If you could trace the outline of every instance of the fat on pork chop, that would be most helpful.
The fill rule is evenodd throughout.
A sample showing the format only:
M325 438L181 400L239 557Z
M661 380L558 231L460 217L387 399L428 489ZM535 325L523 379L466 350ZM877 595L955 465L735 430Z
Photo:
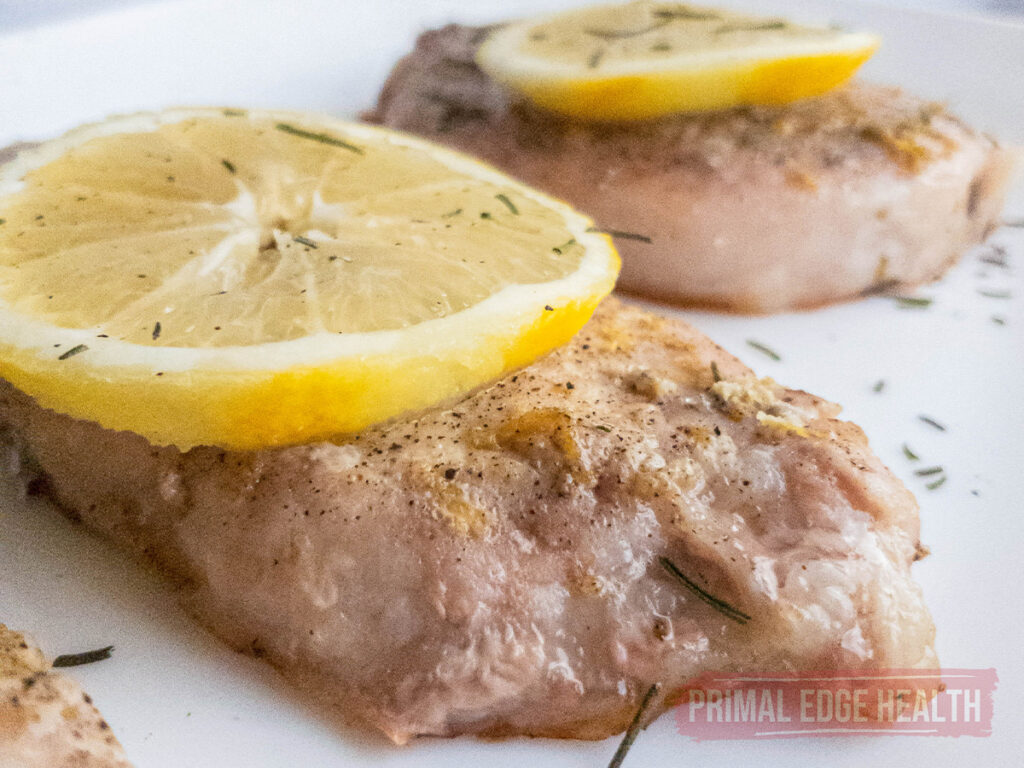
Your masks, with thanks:
M534 107L485 75L474 63L474 55L489 29L453 25L421 34L414 50L397 64L380 94L376 108L364 115L368 121L415 133L478 156L591 215L604 229L628 233L616 240L623 259L619 289L686 304L757 313L812 307L877 291L906 289L939 278L967 248L981 241L996 226L1019 154L970 128L940 106L890 87L856 84L782 107L752 107L615 125L574 122Z
M263 657L319 703L403 743L417 735L517 734L598 739L624 729L654 681L668 694L704 671L765 671L935 666L933 624L909 569L920 550L916 500L872 453L859 427L837 420L838 406L760 378L692 327L609 299L570 344L454 404L327 443L244 453L203 446L184 452L43 409L9 385L0 391L0 422L7 423L63 508L178 579L198 620L234 647ZM742 623L710 606L666 570L660 558L667 558L700 589L750 617Z

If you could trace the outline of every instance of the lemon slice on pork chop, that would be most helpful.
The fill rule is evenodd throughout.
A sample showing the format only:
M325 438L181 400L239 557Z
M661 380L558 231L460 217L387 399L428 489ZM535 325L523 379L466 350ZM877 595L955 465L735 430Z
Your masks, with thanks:
M826 92L847 80L879 45L874 35L798 25L776 18L760 17L683 4L644 0L627 4L595 6L511 23L493 31L478 50L477 63L489 76L519 92L543 108L582 120L607 121L643 120L669 114L720 109L742 105L786 103Z
M0 170L0 375L53 410L143 435L155 444L257 448L329 438L456 397L561 345L579 329L614 283L620 262L609 239L582 214L470 158L396 132L297 113L193 109L115 118L28 150Z

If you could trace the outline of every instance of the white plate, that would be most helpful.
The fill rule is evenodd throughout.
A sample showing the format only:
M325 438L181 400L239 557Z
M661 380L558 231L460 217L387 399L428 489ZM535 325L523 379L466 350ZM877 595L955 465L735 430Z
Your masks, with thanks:
M936 300L928 310L900 310L892 300L877 298L815 312L754 319L681 312L762 373L845 404L847 417L864 426L876 451L920 497L924 537L934 555L915 567L938 626L938 651L946 667L996 667L1000 679L992 737L950 739L901 736L697 743L677 734L669 717L657 721L638 741L626 765L917 765L1014 765L1024 749L1024 670L1018 641L1024 636L1019 564L1024 518L1019 500L1024 452L1024 318L1019 264L1024 255L1024 230L1003 229L992 240L1011 249L1011 270L985 266L973 252L941 283L921 291ZM97 701L139 768L219 766L447 765L474 762L486 765L603 766L616 742L425 740L399 750L367 735L338 729L310 713L266 665L230 652L184 617L168 587L37 499L24 503L8 487L0 497L0 620L31 632L50 654L115 644L113 660L73 671ZM549 7L549 2L421 2L264 2L155 2L59 25L0 35L0 146L14 140L43 138L113 112L195 103L298 108L352 115L371 104L393 61L408 49L417 30L451 20L485 21ZM882 31L886 43L864 75L949 101L956 111L1002 138L1024 143L1024 26L848 3L772 0L734 4ZM906 441L929 463L947 467L949 482L930 493L900 451ZM753 338L777 349L784 359L775 363L745 344ZM985 298L978 289L1013 290L1012 300ZM917 419L930 414L949 427L940 433ZM1007 217L1024 218L1024 199L1018 194ZM871 391L878 379L887 381L882 394Z

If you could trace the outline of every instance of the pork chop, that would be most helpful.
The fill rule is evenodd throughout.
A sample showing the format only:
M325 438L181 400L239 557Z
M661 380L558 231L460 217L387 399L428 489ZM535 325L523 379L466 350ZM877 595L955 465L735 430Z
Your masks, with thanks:
M920 548L916 500L870 451L860 428L837 420L838 406L758 377L694 328L608 299L575 340L530 366L445 407L332 442L246 453L202 447L183 452L46 410L9 386L0 393L0 418L14 428L60 505L181 581L191 608L206 626L236 648L264 657L310 696L402 744L416 735L516 734L598 739L624 729L652 682L670 692L701 672L934 666L933 625L909 568ZM665 557L699 588L749 618L713 607L668 572Z
M23 635L0 624L0 768L130 768L122 747L88 695L70 678L55 671L38 648L30 645Z
M970 245L983 241L998 221L1017 155L968 127L941 107L890 87L856 84L783 107L754 107L617 125L576 123L535 108L487 77L474 63L474 56L488 29L452 25L422 34L413 51L396 65L367 120L424 136L476 155L589 213L605 229L628 233L616 240L623 258L619 289L687 304L761 313L816 306L881 290L901 290L939 278Z

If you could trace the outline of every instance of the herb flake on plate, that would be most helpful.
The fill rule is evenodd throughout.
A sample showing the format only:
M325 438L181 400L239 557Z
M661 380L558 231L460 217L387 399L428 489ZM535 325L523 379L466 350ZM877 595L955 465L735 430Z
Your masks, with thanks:
M781 356L775 351L762 343L751 339L746 340L747 345L756 350L757 350L771 359L778 362L782 360Z
M80 666L97 662L110 658L114 645L108 646L84 652L73 654L63 654L56 657L51 665L56 668Z

